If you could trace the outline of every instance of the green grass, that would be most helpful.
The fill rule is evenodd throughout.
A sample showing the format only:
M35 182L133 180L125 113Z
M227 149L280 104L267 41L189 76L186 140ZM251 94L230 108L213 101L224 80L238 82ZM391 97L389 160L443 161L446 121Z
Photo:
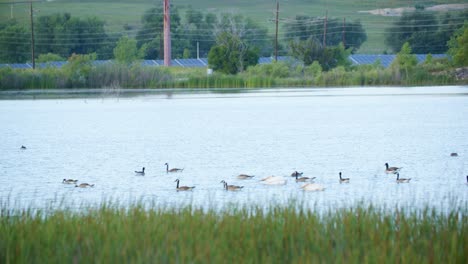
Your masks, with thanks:
M210 76L206 75L206 68L160 67L145 67L135 64L131 66L119 64L109 64L92 67L88 65L79 65L72 67L68 64L62 68L22 69L0 68L0 90L49 89L90 88L118 89L123 88L191 88L207 89L228 88L240 89L251 88L298 87L357 86L386 86L391 85L406 86L443 85L467 84L464 80L457 81L453 76L453 69L444 61L435 61L430 64L421 64L411 69L407 76L395 67L384 68L373 65L364 65L347 68L338 67L326 72L314 72L308 67L296 66L285 63L258 65L242 73L235 75L222 74L217 72Z
M28 210L11 210L3 204L0 217L0 262L5 263L220 263L464 263L468 257L468 221L466 205L442 213L430 208L413 211L382 209L360 205L351 209L331 209L326 212L318 213L310 209L304 209L294 203L287 207L271 205L267 210L257 207L229 207L221 211L203 210L187 206L180 209L149 209L138 202L125 208L114 203L106 203L97 208L91 207L76 211L66 209L49 212Z
M412 7L417 4L423 4L427 6L438 4L465 3L459 0L435 0L431 1L419 0L395 0L391 1L385 0L356 0L352 1L334 0L290 0L288 1L280 1L280 19L284 21L297 15L324 16L328 10L328 17L343 18L352 21L359 19L362 23L368 35L368 39L358 52L363 53L381 53L387 50L383 42L385 29L395 21L398 17L388 17L378 16L357 12L359 11L383 8ZM124 33L134 36L141 25L141 18L145 10L154 6L155 2L151 0L127 1L116 1L104 0L86 1L59 0L55 1L34 3L34 7L36 11L35 16L47 15L60 12L69 12L73 16L83 17L88 16L96 16L106 21L108 33ZM170 2L179 7L183 18L184 12L189 5L196 9L214 13L229 12L236 12L252 18L259 24L268 28L270 34L274 35L274 25L273 21L276 4L274 0L259 0L253 1L243 0L235 1L225 0L215 1L203 0L194 2L189 0L179 0ZM15 4L13 10L13 17L29 25L28 4ZM10 5L1 3L11 2L14 0L0 0L0 23L10 18ZM122 28L126 24L135 28L127 32Z

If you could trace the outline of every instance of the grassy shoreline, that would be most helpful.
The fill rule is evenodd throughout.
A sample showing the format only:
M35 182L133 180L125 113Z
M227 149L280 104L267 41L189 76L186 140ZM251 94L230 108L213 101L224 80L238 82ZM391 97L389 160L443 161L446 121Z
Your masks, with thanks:
M445 64L437 62L419 65L407 72L395 67L384 68L379 65L369 65L353 66L346 68L340 66L329 71L322 71L320 67L295 65L290 63L281 62L254 66L236 75L229 75L218 73L207 75L205 68L155 67L143 67L137 64L129 65L117 64L94 66L88 64L72 65L63 68L23 69L0 68L0 90L62 89L96 88L105 90L134 89L148 88L153 89L181 88L188 89L204 89L225 88L238 89L292 87L311 87L386 86L416 86L439 85L466 85L468 80L457 80L453 70Z
M257 207L232 207L221 212L210 210L206 211L188 206L178 209L148 209L138 203L126 208L110 204L104 204L97 208L89 208L80 212L73 212L66 209L47 214L25 210L13 213L8 210L1 210L0 227L0 258L3 263L64 263L77 262L86 263L95 262L169 263L234 263L334 263L338 262L357 263L464 263L468 256L468 218L466 206L452 209L447 213L440 213L430 207L414 212L397 209L391 211L362 205L347 209L334 209L322 214L295 206L273 206L267 211Z

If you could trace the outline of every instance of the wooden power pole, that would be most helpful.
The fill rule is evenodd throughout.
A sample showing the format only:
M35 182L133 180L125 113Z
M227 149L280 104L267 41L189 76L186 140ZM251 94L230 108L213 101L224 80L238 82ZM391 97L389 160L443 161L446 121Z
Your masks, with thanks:
M34 40L34 30L33 13L32 0L30 2L30 13L31 31L31 50L32 66L34 70L35 68L35 52L34 45L35 47Z
M275 61L279 60L278 59L278 26L279 20L279 3L277 0L276 13L276 22L275 20L276 26L275 43Z
M326 10L326 13L324 21L324 27L323 42L323 46L325 49L326 45L326 41L327 27L327 22L328 10Z
M164 30L163 28L164 34L164 66L170 66L171 64L171 45L170 24L170 1L168 0L164 0L164 8L163 6L164 12Z
M343 19L343 23L342 38L343 45L345 48L345 37L346 25L346 21L344 17Z

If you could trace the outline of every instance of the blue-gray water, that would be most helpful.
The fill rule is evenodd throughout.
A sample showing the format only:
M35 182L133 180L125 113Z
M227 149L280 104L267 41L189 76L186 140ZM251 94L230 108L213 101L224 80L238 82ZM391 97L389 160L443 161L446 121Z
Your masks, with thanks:
M306 206L327 208L352 206L361 201L392 208L396 206L419 208L428 205L442 210L454 204L467 202L468 148L468 86L453 87L289 89L264 90L241 93L143 93L133 96L101 96L66 99L22 100L0 100L0 200L12 208L28 207L32 208L59 207L60 203L76 206L82 204L98 204L103 200L117 200L123 204L137 200L151 201L163 207L176 207L188 204L205 208L219 208L231 203L243 205L284 204L296 199ZM296 170L304 172L304 176L317 177L316 182L327 188L322 192L304 192L289 174ZM385 162L402 168L400 177L413 178L409 184L396 184L395 176L384 174ZM258 180L269 175L284 176L288 182L283 186L262 185ZM75 178L82 182L95 184L95 188L83 189L61 183L64 178ZM222 189L221 180L246 187L240 192L227 192ZM197 186L193 192L176 192L174 181L177 177L183 185ZM185 168L182 173L166 174L164 162L173 167ZM240 173L255 174L253 180L238 180L235 176ZM349 184L340 184L337 177L340 171L351 180ZM146 167L146 176L137 176L133 171ZM451 152L457 152L459 157L450 157ZM27 150L19 149L23 144Z

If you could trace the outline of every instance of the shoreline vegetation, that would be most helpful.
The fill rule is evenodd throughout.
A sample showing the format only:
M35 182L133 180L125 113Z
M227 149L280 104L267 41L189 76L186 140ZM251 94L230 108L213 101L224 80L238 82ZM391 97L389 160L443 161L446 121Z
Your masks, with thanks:
M439 85L466 85L468 80L457 78L454 67L448 67L446 60L432 59L416 66L403 69L396 65L385 68L378 63L371 65L364 65L344 67L340 66L324 72L319 64L314 64L307 66L299 65L289 62L280 62L251 66L245 71L234 75L224 74L216 72L207 76L207 68L156 67L142 66L138 63L128 64L115 63L107 65L93 65L89 62L69 63L61 68L24 69L0 68L0 90L57 89L86 88L111 89L124 89L147 88L152 89L171 88L202 89L225 88L236 88L240 89L251 88L302 87L324 87L335 86L339 87L354 86L416 86Z
M0 258L3 263L90 263L113 262L148 263L349 263L464 263L468 257L466 247L468 243L468 218L466 204L441 212L428 206L420 210L392 209L361 205L351 208L337 209L331 208L323 213L310 209L301 209L300 204L285 206L271 205L266 211L263 207L230 205L226 210L221 211L196 209L189 205L181 208L148 208L138 202L128 207L123 207L117 204L107 203L77 211L61 209L50 212L25 209L12 210L4 202L0 211Z

